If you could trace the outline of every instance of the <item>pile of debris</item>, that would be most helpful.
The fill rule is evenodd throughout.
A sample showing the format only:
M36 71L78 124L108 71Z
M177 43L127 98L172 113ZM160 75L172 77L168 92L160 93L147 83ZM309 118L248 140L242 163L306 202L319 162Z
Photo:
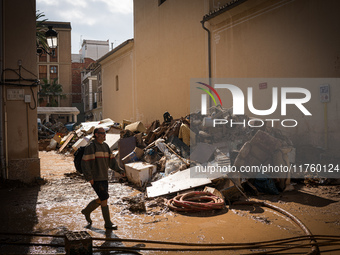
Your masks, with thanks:
M237 123L248 122L251 118L245 115L241 116L232 115L232 109L223 109L219 107L212 107L208 116L204 116L199 113L193 113L185 117L175 119L167 112L163 115L164 119L162 123L156 119L147 129L141 121L133 122L125 121L121 124L108 119L95 122L84 122L72 131L62 136L59 132L54 135L46 149L56 149L60 153L68 153L72 154L79 148L86 145L92 138L94 129L100 127L104 128L106 132L106 142L113 152L121 168L125 169L127 179L142 191L146 191L148 198L174 194L179 192L192 190L199 187L212 186L219 190L223 197L230 201L244 195L244 186L251 187L256 193L260 192L276 194L280 191L292 189L289 175L281 176L269 176L262 174L244 176L229 170L231 166L238 170L243 166L281 165L288 166L295 161L295 150L291 141L277 129L259 125L235 125L231 127L224 125L214 126L213 119L220 119ZM118 180L122 177L115 173L114 178Z
M38 138L39 140L44 139L51 139L55 134L64 135L68 133L70 131L68 125L64 125L64 124L60 122L56 122L55 124L50 123L52 122L48 122L44 124L39 123L38 136Z
M38 139L39 149L40 151L45 150L49 151L50 150L55 150L60 142L62 137L63 137L73 130L75 123L68 124L64 124L60 122L56 122L53 124L49 122L42 124L39 118L38 120Z

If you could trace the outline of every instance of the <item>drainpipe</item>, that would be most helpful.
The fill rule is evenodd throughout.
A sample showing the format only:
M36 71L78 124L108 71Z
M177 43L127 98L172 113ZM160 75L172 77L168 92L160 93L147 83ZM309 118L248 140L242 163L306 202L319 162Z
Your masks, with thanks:
M208 35L208 64L209 68L208 66L209 74L209 82L210 84L211 74L211 34L210 30L206 27L204 25L206 21L206 20L203 19L201 22L202 26L203 29L207 31Z
M209 84L211 87L211 80L212 76L211 71L211 31L206 27L204 25L205 22L225 12L230 10L243 3L247 1L248 0L234 0L230 2L229 2L215 11L210 13L209 14L204 16L201 22L203 29L207 31L208 35L208 55L209 75ZM209 96L209 106L211 106L211 99ZM210 88L209 91L211 92Z
M211 80L212 76L211 71L211 31L206 27L204 25L206 21L204 18L201 22L202 26L203 29L207 31L208 35L208 66L209 80L209 84L211 87ZM211 97L209 97L209 109L211 106ZM209 87L209 91L211 94L211 91Z

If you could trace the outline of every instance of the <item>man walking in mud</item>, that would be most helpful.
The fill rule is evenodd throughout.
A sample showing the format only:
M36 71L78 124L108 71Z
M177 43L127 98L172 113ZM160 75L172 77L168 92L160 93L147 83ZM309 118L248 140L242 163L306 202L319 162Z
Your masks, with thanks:
M105 223L105 229L117 229L117 226L111 222L108 204L107 205L107 201L109 197L108 188L108 167L120 173L124 174L123 170L121 170L112 154L112 153L108 145L104 142L106 139L106 134L104 128L96 128L94 131L94 138L85 148L85 149L81 164L83 171L84 176L87 181L89 181L98 196L98 198L90 202L85 209L80 212L85 215L85 217L89 224L93 224L90 215L97 207L101 206L102 213Z

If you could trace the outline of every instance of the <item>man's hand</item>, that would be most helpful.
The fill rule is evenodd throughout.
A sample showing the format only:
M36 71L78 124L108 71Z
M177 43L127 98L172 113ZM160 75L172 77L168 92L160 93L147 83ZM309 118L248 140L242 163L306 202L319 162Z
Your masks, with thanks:
M89 181L92 186L94 184L94 180L93 179Z

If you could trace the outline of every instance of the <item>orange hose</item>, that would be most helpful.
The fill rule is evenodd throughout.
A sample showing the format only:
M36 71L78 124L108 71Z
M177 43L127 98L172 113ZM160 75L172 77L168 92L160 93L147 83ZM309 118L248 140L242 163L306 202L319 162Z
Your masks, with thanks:
M168 200L167 204L170 209L175 211L188 212L208 211L210 210L223 209L225 205L224 200L210 193L210 192L195 191L193 192L189 192L184 194L178 195L172 199Z

